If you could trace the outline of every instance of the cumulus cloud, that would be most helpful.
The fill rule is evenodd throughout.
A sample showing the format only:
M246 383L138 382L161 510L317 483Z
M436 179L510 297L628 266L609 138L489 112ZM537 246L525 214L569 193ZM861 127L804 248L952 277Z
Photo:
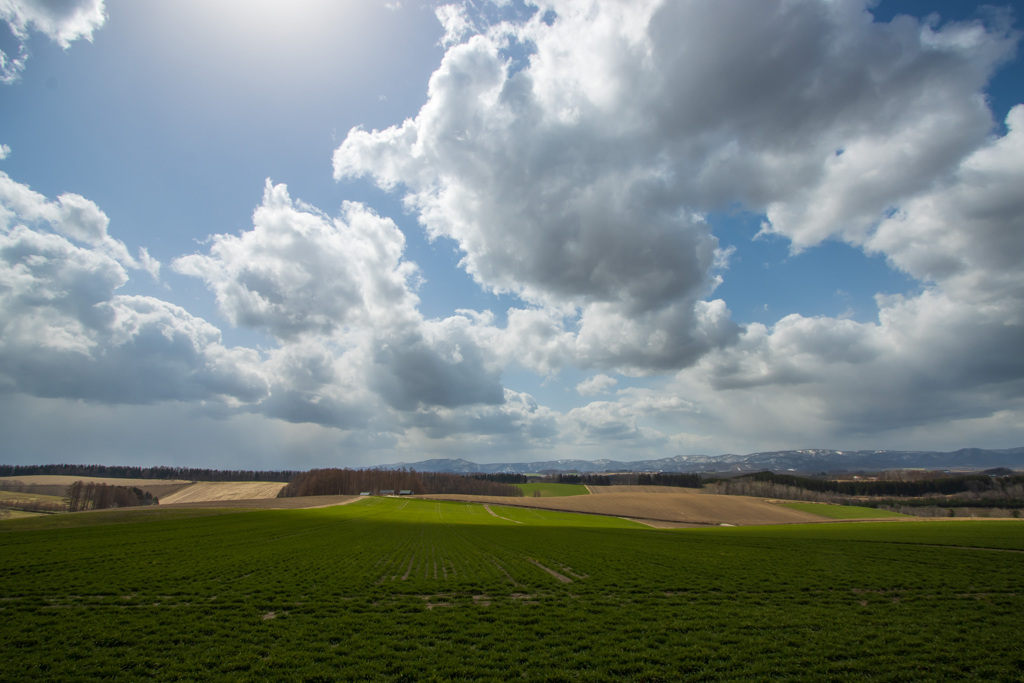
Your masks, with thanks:
M132 257L123 242L110 236L107 231L109 219L94 203L77 194L63 193L54 201L50 201L27 186L14 181L6 173L0 172L0 228L9 229L13 223L20 221L33 226L44 225L51 230L79 244L99 250L124 267L145 270L155 279L159 276L160 263L151 257L145 248L140 248L138 257Z
M736 347L711 353L696 366L681 372L668 391L694 401L705 427L743 437L750 444L761 438L778 442L797 433L811 442L898 433L913 428L971 418L992 418L1005 411L1024 409L1024 365L1017 350L1024 344L1024 327L982 308L954 300L940 291L930 290L917 297L891 297L880 300L880 315L878 323L858 323L848 320L788 316L771 327L751 324Z
M641 427L638 422L638 415L632 407L623 402L595 401L569 411L565 420L568 428L574 435L574 441L578 443L601 444L609 441L634 442L633 446L655 447L666 442L664 435L653 429Z
M390 219L381 218L361 204L346 202L341 218L331 219L314 207L292 200L285 185L273 185L268 179L262 203L253 214L253 229L239 235L213 235L208 254L195 254L178 258L172 265L177 272L202 278L215 294L220 311L234 324L262 329L284 340L307 334L332 335L347 329L399 324L395 322L413 317L417 300L409 285L416 277L416 265L402 260L405 238Z
M1007 115L1007 134L989 139L962 160L943 181L904 200L893 213L879 222L865 241L865 248L885 255L891 264L925 283L922 294L878 297L879 315L876 323L789 315L772 326L749 325L736 346L711 353L694 368L680 373L676 391L698 398L734 430L769 429L800 423L810 432L860 434L912 428L954 420L989 420L1024 406L1024 366L1019 349L1024 347L1024 279L1018 266L1024 258L1024 209L1019 190L1024 179L1024 107L1018 105Z
M591 396L606 393L618 383L617 380L604 374L598 374L579 383L576 387L576 391L582 396Z
M462 254L461 265L484 290L519 297L499 327L490 311L464 311L429 321L419 311L420 276L397 224L359 203L347 202L335 217L290 196L286 186L269 182L248 231L213 235L197 252L174 260L173 271L203 280L228 323L269 333L273 349L226 348L216 327L165 301L119 293L135 270L159 274L159 263L109 235L109 219L93 202L72 193L50 200L0 173L0 387L41 397L83 398L97 403L210 402L237 421L245 413L365 435L366 444L529 450L605 444L657 452L701 435L732 435L753 449L797 441L909 433L952 423L1019 425L1024 405L1024 223L1024 106L1010 111L1005 134L997 136L983 90L993 71L1013 54L1018 39L1006 21L947 23L903 17L875 23L864 0L763 0L748 3L608 2L601 0L551 0L529 17L485 24L487 13L461 4L439 7L446 51L417 116L384 130L352 129L332 157L336 179L364 177L401 194L431 240L452 240ZM876 321L790 315L770 324L739 325L716 292L731 252L716 239L715 214L725 208L762 216L762 233L784 239L798 252L835 238L878 256L919 282L919 291L879 298ZM20 38L37 29L65 46L102 25L103 2L22 3L0 0L0 11ZM569 364L591 375L575 387L580 396L605 398L560 413L503 384L503 371L513 366L552 377ZM637 389L627 376L667 374Z
M45 35L66 50L75 40L84 39L91 42L94 32L102 27L106 20L104 0L64 0L57 2L42 0L0 0L0 19L5 21L18 43L18 54L13 57L0 50L0 82L9 84L17 80L23 71L29 55L27 45L30 32L35 31Z
M419 411L409 416L409 425L432 440L447 439L500 449L523 448L543 448L559 443L562 430L560 423L561 416L549 408L538 404L536 400L528 394L505 389L503 400L499 405L479 405L454 408L434 407Z
M739 331L723 302L708 300L725 257L702 213L736 204L766 215L764 231L787 236L798 250L835 235L861 246L884 212L948 174L987 137L992 123L981 89L994 69L1013 54L1016 38L1005 24L932 24L901 16L890 23L874 23L863 2L609 3L568 0L548 3L524 24L502 23L451 46L430 82L427 101L416 117L382 131L352 130L333 156L336 178L368 176L385 189L404 188L406 200L432 238L453 238L464 254L462 265L485 289L513 293L542 309L559 312L579 330L569 358L578 365L643 373L688 366L710 351L736 342ZM532 48L527 66L514 65L505 52L510 40ZM555 367L565 356L561 347L548 360L532 359L531 365ZM463 14L450 7L442 18L450 29Z
M632 346L611 358L592 361L636 365L691 362L700 336L691 320L698 299L712 288L709 275L718 245L701 219L660 198L664 183L659 168L631 159L630 141L615 130L603 130L613 116L580 125L552 121L534 92L529 69L509 75L496 38L478 36L451 48L431 80L429 100L416 119L383 132L352 131L334 156L337 177L369 173L385 188L403 182L410 190L407 198L432 236L455 238L465 253L463 265L481 285L495 292L510 291L543 307L578 312L586 326L616 325L621 318L672 317L667 343L650 355L645 349Z
M177 306L150 297L115 294L129 279L126 265L139 267L121 243L106 235L106 218L92 203L75 195L63 195L58 202L50 202L4 175L0 179L0 382L6 389L43 397L77 398L106 403L151 403L164 400L215 400L233 404L257 401L267 393L267 384L259 371L256 352L222 346L219 330ZM78 246L68 236L79 238Z
M377 396L383 405L404 413L432 406L447 408L476 404L500 405L505 399L494 354L477 340L476 320L460 313L443 320L425 321L416 306L417 265L404 259L405 237L390 219L379 217L361 204L345 203L340 218L331 219L316 208L291 198L285 186L267 182L263 202L254 213L252 230L236 235L211 236L208 253L183 256L172 264L177 272L202 278L215 294L220 311L234 324L269 331L281 344L277 374L283 387L265 407L275 416L341 425L367 422Z
M1006 119L1007 133L981 146L963 161L949 180L911 198L878 225L865 244L867 249L885 255L892 265L922 281L941 285L942 290L958 301L996 309L1006 322L1020 324L1024 321L1024 274L1018 266L1024 261L1024 199L1020 191L1024 180L1024 104L1011 109Z
M500 369L491 364L485 349L477 344L459 316L442 321L424 321L418 329L411 329L400 335L390 334L378 335L369 377L370 385L394 408L405 411L413 410L419 406L435 406L449 408L472 404L500 404L505 400L500 378Z
M290 343L270 352L265 368L271 387L270 395L259 404L252 407L253 412L294 423L310 423L346 430L359 429L368 430L375 426L375 419L382 407L372 392L367 390L362 367L366 359L358 352L339 353L335 346L318 339L305 339L299 342Z
M435 14L445 30L445 34L440 43L445 47L461 42L465 36L475 31L464 6L450 4L436 7Z

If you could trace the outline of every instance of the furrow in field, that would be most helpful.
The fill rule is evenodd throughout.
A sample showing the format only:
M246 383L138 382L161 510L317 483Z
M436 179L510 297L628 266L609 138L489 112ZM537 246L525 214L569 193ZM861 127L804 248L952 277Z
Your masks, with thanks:
M542 564L533 558L527 557L526 560L549 574L561 583L572 583L572 579L569 578Z

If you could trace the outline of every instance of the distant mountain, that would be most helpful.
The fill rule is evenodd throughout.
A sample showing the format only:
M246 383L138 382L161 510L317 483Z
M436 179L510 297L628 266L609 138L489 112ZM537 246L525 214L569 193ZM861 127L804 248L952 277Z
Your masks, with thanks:
M937 469L985 469L997 467L1024 469L1024 447L993 450L966 448L951 452L874 450L870 451L841 451L825 449L811 449L759 452L745 455L725 454L716 456L698 455L678 455L661 459L626 462L603 459L590 461L572 459L514 463L479 464L462 459L436 459L382 466L388 468L406 468L424 471L466 473L517 473L568 472L590 473L624 471L645 472L744 472L770 470L778 472L793 471L802 472L903 469L912 468Z

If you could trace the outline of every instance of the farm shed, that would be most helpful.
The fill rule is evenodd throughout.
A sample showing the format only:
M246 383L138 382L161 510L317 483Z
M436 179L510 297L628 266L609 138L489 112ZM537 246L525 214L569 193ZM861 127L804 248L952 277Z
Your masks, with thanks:
M405 496L412 495L414 491L410 490L400 490L399 495Z

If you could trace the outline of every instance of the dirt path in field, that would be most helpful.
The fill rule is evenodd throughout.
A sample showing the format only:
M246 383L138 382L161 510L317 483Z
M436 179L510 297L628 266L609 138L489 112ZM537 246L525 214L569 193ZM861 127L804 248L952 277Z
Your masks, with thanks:
M669 521L644 519L625 517L621 518L642 524L652 528L665 529L688 528L705 528L709 526L708 524L680 522L673 522Z
M540 563L532 558L527 557L526 560L549 574L562 583L572 583L572 579L569 578Z
M499 515L492 510L488 504L484 504L484 509L493 516L500 519L520 524L522 524L522 522L503 517Z

